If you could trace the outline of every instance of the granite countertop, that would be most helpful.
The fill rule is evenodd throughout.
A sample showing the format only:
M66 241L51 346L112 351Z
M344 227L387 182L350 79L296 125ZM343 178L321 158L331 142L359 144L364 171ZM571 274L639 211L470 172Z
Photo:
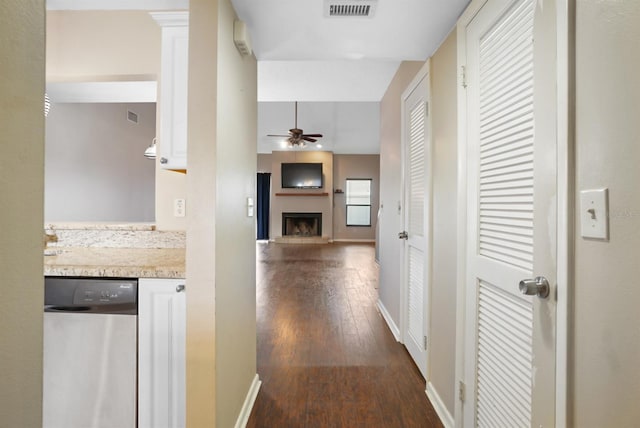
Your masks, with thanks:
M185 278L185 248L113 248L91 247L56 247L45 249L44 264L44 276L74 276L107 277L154 278Z
M47 230L102 230L125 231L152 231L157 229L154 223L130 223L108 222L57 222L55 223L46 223L44 227Z

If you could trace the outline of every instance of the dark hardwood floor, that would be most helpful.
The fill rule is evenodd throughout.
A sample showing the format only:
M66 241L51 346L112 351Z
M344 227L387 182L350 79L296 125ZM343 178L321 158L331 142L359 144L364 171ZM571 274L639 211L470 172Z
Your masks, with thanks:
M259 243L257 261L257 365L262 384L248 424L248 428L329 427L442 427L441 423L426 396L424 380L402 345L396 342L376 307L378 296L378 268L374 260L374 246L366 244L295 245Z

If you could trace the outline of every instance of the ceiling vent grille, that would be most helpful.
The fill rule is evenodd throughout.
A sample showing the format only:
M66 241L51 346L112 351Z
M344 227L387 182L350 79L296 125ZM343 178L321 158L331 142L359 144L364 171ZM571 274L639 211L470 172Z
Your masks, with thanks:
M374 14L377 1L375 0L325 0L324 5L324 12L325 17L372 17Z

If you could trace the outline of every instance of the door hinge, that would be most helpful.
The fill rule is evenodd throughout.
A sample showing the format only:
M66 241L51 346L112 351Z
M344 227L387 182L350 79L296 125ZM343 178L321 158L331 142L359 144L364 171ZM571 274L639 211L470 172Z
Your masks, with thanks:
M427 349L428 344L428 340L427 336L423 336L423 345L425 352Z
M463 64L463 66L461 66L461 81L462 87L466 89L467 88L466 73L466 68Z
M463 381L459 381L459 400L462 402L466 401L465 400L465 389L466 391L465 385Z

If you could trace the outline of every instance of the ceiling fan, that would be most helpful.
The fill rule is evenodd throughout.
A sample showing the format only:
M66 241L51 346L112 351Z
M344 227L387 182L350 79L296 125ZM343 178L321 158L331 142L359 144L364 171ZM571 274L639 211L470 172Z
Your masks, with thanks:
M317 138L321 138L324 136L321 134L305 134L302 129L299 129L297 125L297 100L295 103L295 123L294 128L290 129L288 135L275 135L271 134L267 137L286 137L288 143L291 147L295 146L304 147L307 142L315 143L317 140Z

